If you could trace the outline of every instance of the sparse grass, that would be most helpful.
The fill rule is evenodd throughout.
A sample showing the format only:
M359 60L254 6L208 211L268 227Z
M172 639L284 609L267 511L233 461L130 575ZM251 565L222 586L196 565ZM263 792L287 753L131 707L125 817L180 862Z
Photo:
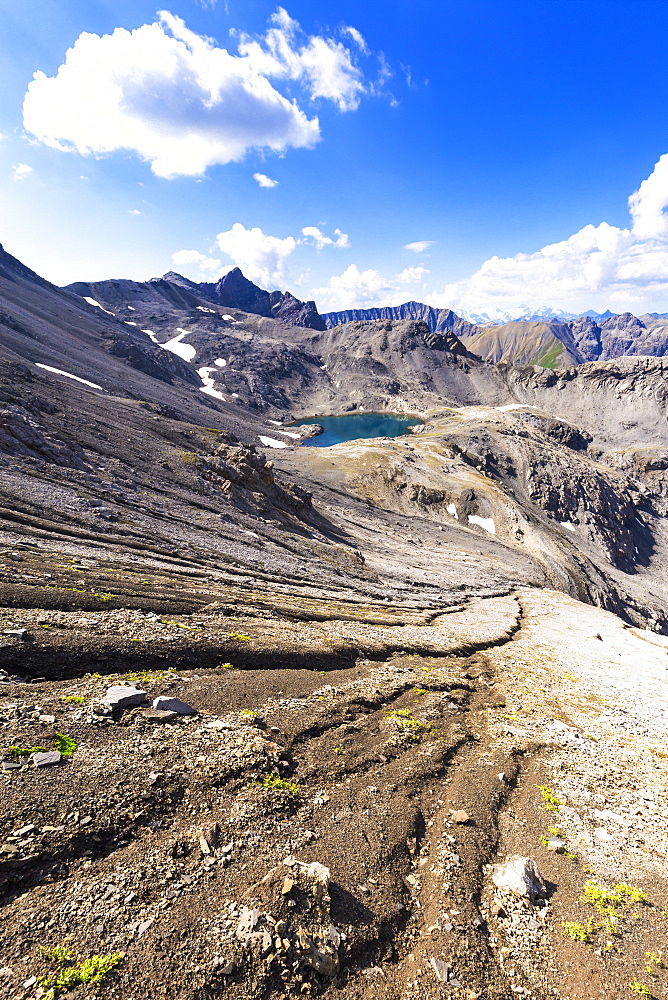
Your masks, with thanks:
M212 669L219 670L227 670L236 669L232 663L227 662L225 663L221 663Z
M229 640L240 642L246 642L251 640L251 637L240 633L230 633L228 637Z
M640 982L637 979L632 981L629 985L629 989L636 994L639 995L650 997L652 996L650 989L644 984Z
M283 790L287 791L296 797L301 797L301 791L297 783L279 777L275 775L271 775L258 782L253 782L266 790Z
M394 722L401 732L408 736L412 741L417 742L421 736L430 731L430 727L425 723L415 718L409 709L397 709L386 713L385 718Z
M663 953L661 951L657 952L651 952L646 952L646 954L648 961L645 968L646 973L651 976L656 977L657 973L655 970L665 968L662 958Z
M67 703L74 704L81 704L85 703L85 697L80 695L69 695L61 697L61 700Z
M145 670L133 672L123 675L126 679L134 683L140 683L144 684L176 678L178 676L173 670L167 669L162 670L156 669L154 670Z
M557 812L558 808L563 804L548 786L537 786L541 794L544 808L548 811L553 812Z
M14 745L13 745L8 748L9 752L16 756L27 756L33 753L40 752L46 752L46 748L42 746L35 746L28 748L24 748Z

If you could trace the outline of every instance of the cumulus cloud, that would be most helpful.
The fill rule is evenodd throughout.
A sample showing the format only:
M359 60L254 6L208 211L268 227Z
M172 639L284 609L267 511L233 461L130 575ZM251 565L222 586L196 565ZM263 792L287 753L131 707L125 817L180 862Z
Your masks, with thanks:
M304 242L308 242L312 240L317 249L320 250L328 246L342 248L350 247L349 237L338 228L334 230L335 240L327 236L317 227L311 226L302 228L302 234L305 238Z
M668 154L663 154L652 173L628 199L631 227L619 228L604 222L597 226L589 225L565 240L546 246L532 254L521 254L508 258L491 257L470 278L447 285L442 293L431 300L464 312L497 309L510 313L526 302L532 309L546 305L576 312L583 309L609 306L642 312L668 306L668 217L665 212L668 205Z
M401 284L411 284L418 283L423 280L424 276L430 273L430 271L422 266L411 266L406 268L396 276L396 281Z
M22 181L33 172L33 168L29 165L24 163L20 163L12 167L12 176L15 181Z
M192 270L194 266L202 275L211 276L218 276L221 269L221 262L219 259L211 258L195 250L181 250L172 254L172 260L177 267Z
M128 214L135 215L135 216L140 215L143 213L139 210L135 209L130 209L132 210L128 210Z
M230 230L218 234L216 239L217 246L239 266L246 277L266 288L283 284L286 262L293 253L298 243L291 235L283 239L267 235L258 227L248 230L240 223L235 223Z
M377 270L369 269L361 272L355 264L351 264L341 275L331 277L326 286L312 290L309 296L315 299L321 312L384 305L397 305L406 301L406 285L419 283L429 271L422 267L410 267L389 278L383 277Z
M273 179L262 173L254 173L253 177L260 187L265 188L273 188L278 186L279 182Z
M54 78L37 71L24 99L24 128L41 142L53 148L98 156L121 150L133 151L150 164L154 174L168 179L178 175L199 176L210 166L241 160L251 148L281 153L292 147L311 147L321 138L318 117L309 117L294 99L285 96L269 81L290 80L300 84L307 98L330 100L342 111L355 110L365 90L363 72L356 66L352 53L341 41L316 35L305 38L298 24L280 7L263 39L239 38L237 55L190 31L182 20L167 11L159 12L157 21L130 31L120 28L103 37L84 31L73 44Z
M410 243L405 245L403 249L419 254L425 252L430 247L434 245L436 241L423 240Z

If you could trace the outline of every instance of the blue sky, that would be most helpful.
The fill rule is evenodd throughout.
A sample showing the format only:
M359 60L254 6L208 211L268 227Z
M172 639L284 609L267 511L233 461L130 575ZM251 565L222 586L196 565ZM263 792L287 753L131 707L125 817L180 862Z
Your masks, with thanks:
M400 302L413 297L465 313L513 314L525 303L576 312L588 308L668 311L668 170L666 118L668 7L654 0L598 3L585 0L468 0L452 3L405 0L266 3L261 0L165 0L165 8L142 2L0 2L0 59L3 99L0 112L1 241L8 250L55 283L113 277L147 278L174 268L195 279L212 279L235 262L258 283L316 298L321 310Z

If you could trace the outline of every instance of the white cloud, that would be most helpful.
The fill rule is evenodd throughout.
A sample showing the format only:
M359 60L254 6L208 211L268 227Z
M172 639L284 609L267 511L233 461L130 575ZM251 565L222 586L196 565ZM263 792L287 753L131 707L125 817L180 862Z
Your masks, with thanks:
M410 243L405 245L403 249L419 254L425 252L430 247L434 245L436 241L423 240Z
M424 276L430 273L430 271L422 266L411 266L406 268L396 276L395 280L401 284L412 284L417 283L423 280Z
M406 285L419 283L429 271L422 267L410 267L388 279L372 268L361 272L355 264L351 264L341 275L331 277L326 286L312 290L309 297L315 299L320 312L386 305L397 305L406 301Z
M362 34L357 29L352 26L345 26L342 30L343 33L348 35L362 52L366 54L369 50L366 42Z
M302 228L302 235L306 238L305 242L311 240L318 250L320 250L327 246L333 246L339 248L345 248L350 246L349 237L338 228L334 230L335 235L335 239L328 237L316 226L311 226Z
M319 36L310 36L304 45L299 46L300 25L288 15L284 8L279 7L271 19L274 26L267 32L263 43L242 36L238 51L248 59L250 65L260 77L285 78L302 82L307 89L311 99L323 98L333 101L343 112L356 109L365 90L362 72L355 64L351 53L341 42Z
M128 210L128 214L130 214L136 216L140 215L143 213L139 210L135 209L130 209L132 210Z
M296 248L297 242L291 235L283 239L265 234L257 227L248 230L240 223L235 223L230 230L218 234L216 241L219 248L239 266L246 277L266 288L283 284L285 264Z
M22 181L28 176L33 173L33 168L29 165L24 163L20 163L12 167L12 176L15 181Z
M262 173L254 173L253 177L260 187L265 188L273 188L278 186L279 182L273 179Z
M547 305L575 312L588 308L604 308L608 305L638 312L653 310L664 311L668 304L668 216L664 213L668 203L668 154L663 154L652 173L628 199L632 225L626 230L603 222L597 226L589 225L565 240L546 246L533 254L521 254L508 258L491 257L470 278L447 285L442 294L431 296L431 301L467 312L499 310L511 313L523 303L534 309Z
M79 36L54 77L36 71L24 99L24 127L41 142L53 148L98 156L121 150L135 151L159 177L200 176L209 166L241 160L250 149L262 149L280 153L291 147L310 147L321 138L318 117L309 118L294 98L289 99L276 89L269 79L298 81L311 99L321 98L332 101L342 110L354 110L365 90L362 72L355 64L351 52L339 41L319 36L308 37L302 45L301 27L280 7L266 36L260 40L241 37L236 55L187 29L183 21L166 11L159 12L159 20L130 31L120 28L105 36L84 32Z
M331 277L326 286L312 291L311 296L316 302L320 312L364 307L377 304L382 297L393 291L393 285L385 280L377 271L370 269L360 272L356 264L352 264L340 275Z
M221 261L217 259L208 257L196 250L181 250L172 254L172 260L177 267L186 269L197 268L202 274L210 277L211 275L218 276L221 269Z

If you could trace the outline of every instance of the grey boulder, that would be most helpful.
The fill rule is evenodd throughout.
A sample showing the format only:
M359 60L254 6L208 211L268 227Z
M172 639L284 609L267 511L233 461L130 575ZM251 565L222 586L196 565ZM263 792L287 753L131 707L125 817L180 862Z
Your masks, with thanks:
M152 705L153 709L170 712L174 712L180 715L197 715L197 710L175 697L163 696L159 696L153 700Z
M102 701L106 705L113 709L114 708L123 709L143 704L146 699L146 692L126 685L114 685L108 689Z

